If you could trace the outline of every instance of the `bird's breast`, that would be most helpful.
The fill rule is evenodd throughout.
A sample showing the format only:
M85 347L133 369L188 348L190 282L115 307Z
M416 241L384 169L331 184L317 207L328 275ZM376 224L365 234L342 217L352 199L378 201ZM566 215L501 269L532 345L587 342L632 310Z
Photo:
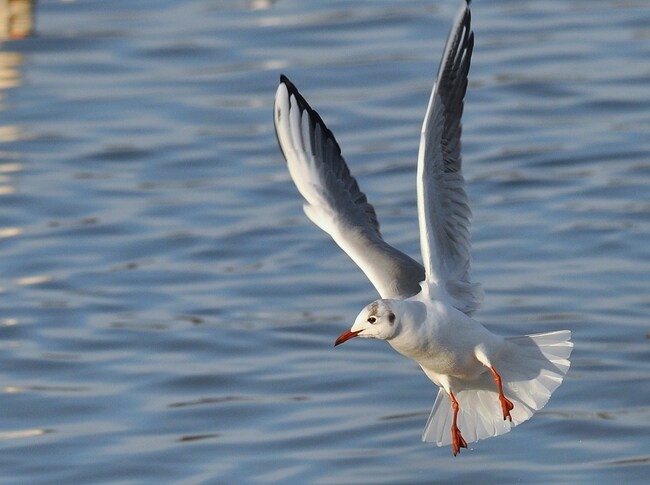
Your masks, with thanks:
M388 341L395 350L418 363L431 379L433 375L448 375L463 378L475 377L485 370L476 358L475 353L476 346L481 343L487 330L479 323L459 312L449 311L441 305L433 305L427 307L426 317L419 320L405 318L400 335Z

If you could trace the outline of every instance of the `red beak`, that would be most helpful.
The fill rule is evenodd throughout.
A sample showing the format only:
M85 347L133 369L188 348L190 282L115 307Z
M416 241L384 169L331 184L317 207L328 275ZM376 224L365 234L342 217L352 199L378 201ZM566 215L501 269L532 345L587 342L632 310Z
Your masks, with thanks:
M353 332L349 330L340 335L336 340L334 346L337 346L357 336L362 330L357 331Z

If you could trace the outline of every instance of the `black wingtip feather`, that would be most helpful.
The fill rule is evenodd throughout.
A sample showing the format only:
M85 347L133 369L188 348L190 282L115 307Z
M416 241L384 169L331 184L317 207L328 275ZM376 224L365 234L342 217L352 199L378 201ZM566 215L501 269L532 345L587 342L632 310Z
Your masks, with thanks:
M281 73L280 76L280 83L283 84L288 85L286 86L293 88L295 91L295 87L293 84L288 78L285 74Z
M341 154L341 149L335 137L332 132L327 126L319 114L311 107L292 82L283 74L280 74L280 82L286 86L289 96L293 96L297 103L300 110L308 113L310 121L314 126L319 126L323 135L332 145L332 149L341 163L334 164L329 168L339 177L345 179L349 179L351 185L349 187L350 193L355 197L353 200L355 204L362 206L368 205L364 210L369 218L371 223L375 228L379 237L381 237L378 220L374 209L368 201L366 196L360 189L356 180L351 174L344 159Z
M294 84L283 74L281 74L280 79L281 81L287 88L289 95L295 98L301 111L308 111L310 120L316 125L319 125L325 136L332 141L339 156L341 153L341 149L336 139L331 131L318 113L318 112L314 110L300 93Z

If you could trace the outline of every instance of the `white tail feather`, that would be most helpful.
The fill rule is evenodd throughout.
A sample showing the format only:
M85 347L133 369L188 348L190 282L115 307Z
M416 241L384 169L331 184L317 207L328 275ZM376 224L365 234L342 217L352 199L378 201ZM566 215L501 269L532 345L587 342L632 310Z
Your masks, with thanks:
M464 438L468 443L507 433L513 427L527 420L547 403L552 393L561 383L570 366L569 357L574 346L570 341L571 333L567 330L547 333L507 338L504 347L492 363L502 378L504 394L515 406L511 412L512 422L503 420L503 416L496 386L489 371L479 379L458 390L454 390L454 394L459 404L458 425ZM422 436L424 442L436 442L438 446L451 444L451 431L452 415L451 402L446 392L440 389Z

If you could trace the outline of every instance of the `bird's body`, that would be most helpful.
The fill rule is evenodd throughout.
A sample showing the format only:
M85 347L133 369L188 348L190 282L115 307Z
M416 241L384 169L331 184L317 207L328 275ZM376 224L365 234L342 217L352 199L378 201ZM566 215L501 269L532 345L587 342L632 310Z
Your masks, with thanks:
M472 317L483 299L482 289L470 279L469 203L465 192L460 145L463 103L474 42L469 7L464 4L457 17L447 42L422 128L416 182L422 265L386 243L381 235L376 213L349 170L333 134L287 78L282 76L276 95L274 118L278 140L292 178L305 201L304 211L312 221L331 236L362 270L382 297L366 306L358 315L351 329L340 335L335 346L355 337L385 339L396 351L418 363L428 378L440 388L422 437L424 441L435 441L439 446L451 443L454 455L469 442L505 433L544 406L567 372L572 348L569 331L505 338L492 333Z
M490 332L480 323L453 307L442 299L425 298L422 292L404 301L391 301L390 306L397 315L396 319L401 325L401 332L387 341L396 351L416 362L436 385L442 386L445 378L456 380L474 380L488 371L476 356L476 352L482 352L489 356L495 355L503 344L503 338Z

